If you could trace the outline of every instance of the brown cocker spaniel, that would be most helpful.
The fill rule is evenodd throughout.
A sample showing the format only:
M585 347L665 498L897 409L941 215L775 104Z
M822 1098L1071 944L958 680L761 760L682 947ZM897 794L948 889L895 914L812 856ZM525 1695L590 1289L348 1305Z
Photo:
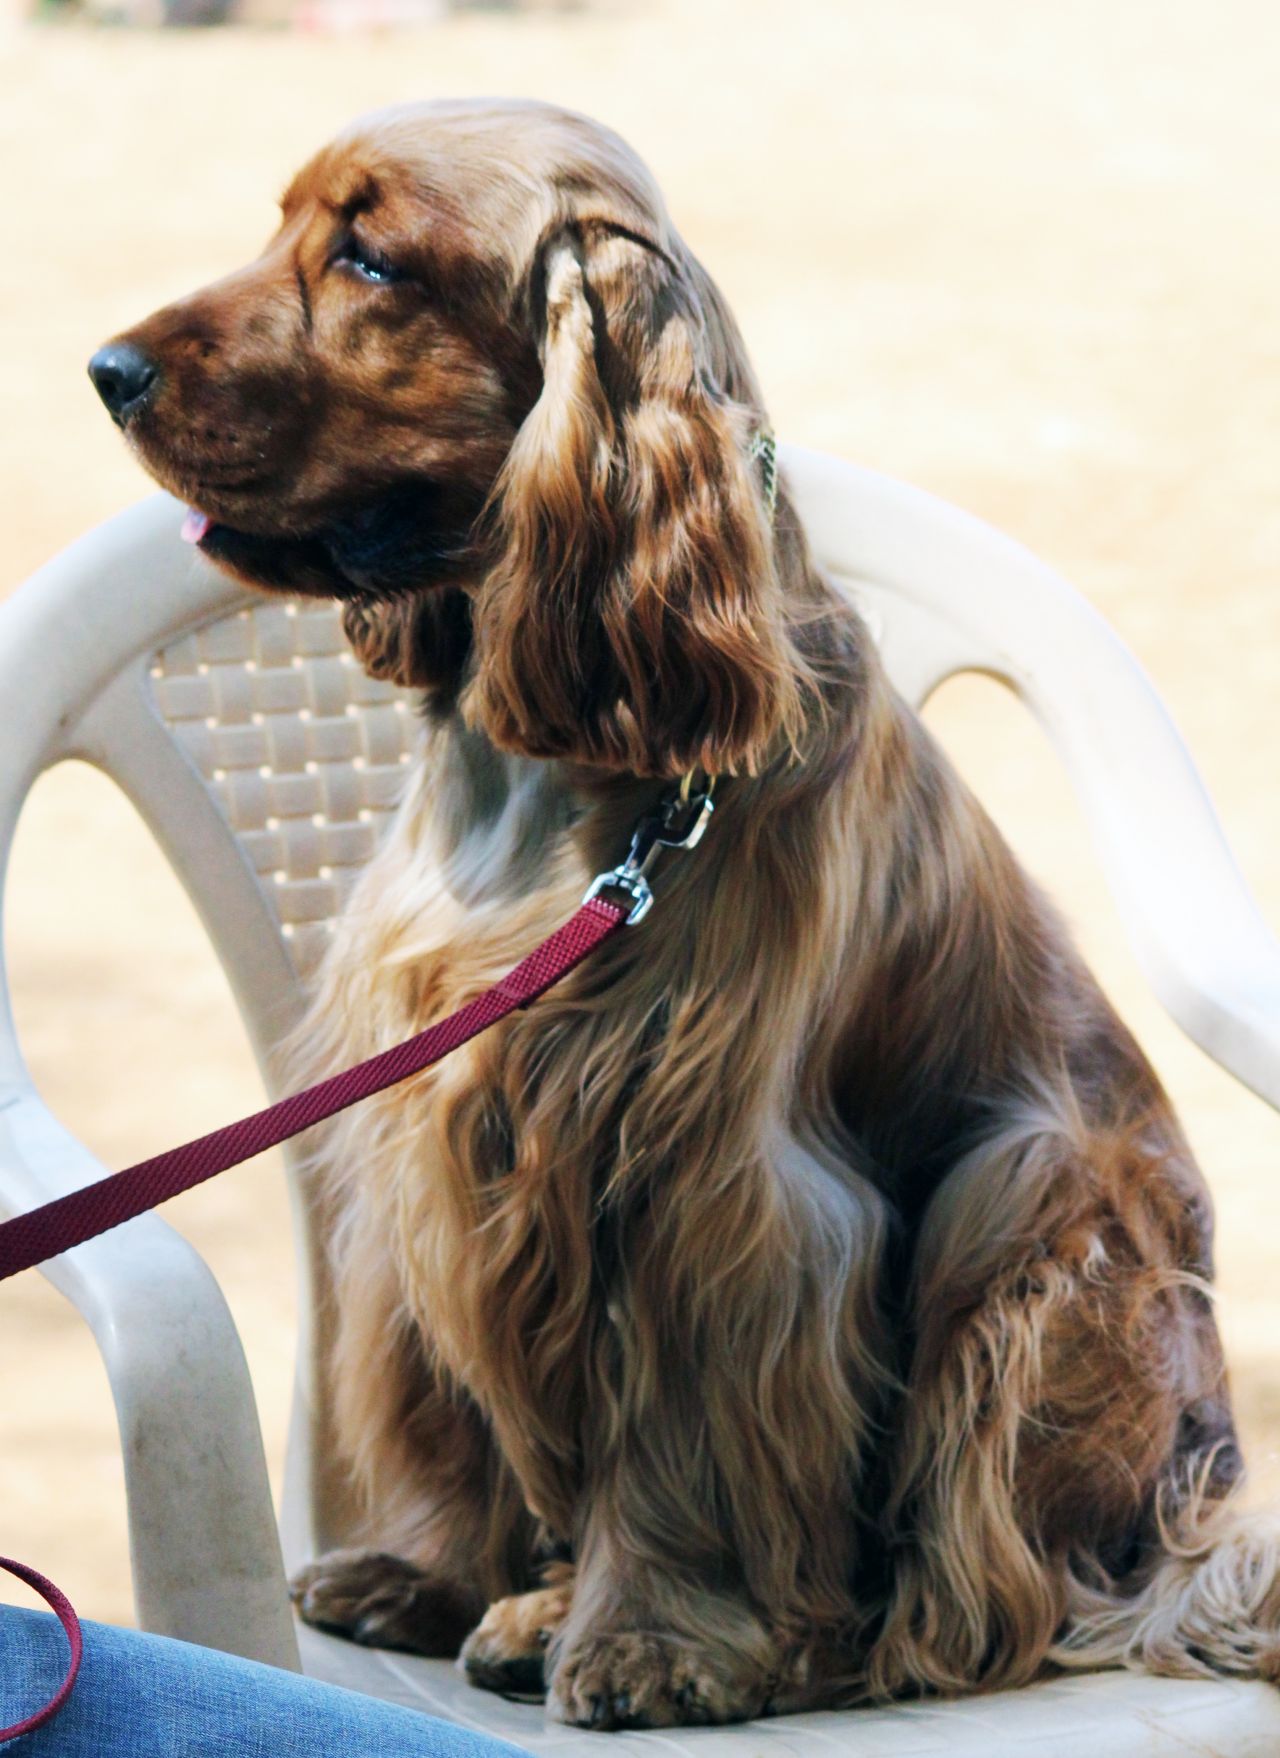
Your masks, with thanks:
M359 123L311 161L286 193L281 228L257 262L153 316L94 357L94 381L147 469L193 507L187 532L214 561L259 588L337 598L363 664L422 693L422 747L394 830L363 876L320 977L300 1063L318 1076L415 1032L494 981L575 908L591 875L620 861L636 819L689 770L717 778L714 821L697 852L663 857L657 906L532 1009L329 1128L319 1162L339 1311L330 1367L340 1442L363 1502L368 1549L321 1557L296 1583L303 1617L369 1642L462 1657L477 1684L545 1688L555 1716L597 1728L733 1720L774 1709L1017 1684L1048 1667L1137 1663L1167 1673L1280 1671L1276 1540L1228 1500L1240 1468L1211 1299L1211 1211L1205 1187L1156 1077L997 832L888 682L865 626L814 564L783 484L771 519L762 401L734 321L627 146L590 120L532 103L445 103L396 110Z

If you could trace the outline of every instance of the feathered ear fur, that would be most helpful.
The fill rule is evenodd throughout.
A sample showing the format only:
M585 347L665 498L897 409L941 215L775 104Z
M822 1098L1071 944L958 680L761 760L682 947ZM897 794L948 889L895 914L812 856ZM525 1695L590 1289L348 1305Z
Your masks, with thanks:
M554 238L546 248L542 394L518 433L489 505L496 562L474 600L477 670L464 698L464 710L500 747L546 757L565 757L639 775L670 776L699 764L710 772L753 771L798 735L801 669L786 634L766 510L748 451L759 418L724 396L711 377L708 319L690 278L654 245L595 222Z
M343 606L343 629L362 667L373 676L402 686L426 690L436 707L450 708L457 696L471 640L471 613L469 596L458 588L439 588L387 598L352 601Z

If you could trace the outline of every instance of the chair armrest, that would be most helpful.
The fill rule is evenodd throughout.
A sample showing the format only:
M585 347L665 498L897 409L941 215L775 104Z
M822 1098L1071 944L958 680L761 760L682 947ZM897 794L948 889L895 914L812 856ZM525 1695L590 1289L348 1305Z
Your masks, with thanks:
M1280 1112L1280 944L1260 916L1241 877L1231 893L1222 885L1220 917L1204 935L1198 956L1177 964L1167 957L1152 975L1153 986L1170 1015L1197 1044L1274 1109Z
M51 1261L42 1271L88 1321L102 1354L116 1405L125 1470L131 1557L138 1620L142 1628L295 1671L299 1662L254 1396L241 1344L221 1290L202 1259L172 1228L148 1214ZM30 1088L0 1091L0 1214L18 1213L102 1176L104 1168L54 1119Z

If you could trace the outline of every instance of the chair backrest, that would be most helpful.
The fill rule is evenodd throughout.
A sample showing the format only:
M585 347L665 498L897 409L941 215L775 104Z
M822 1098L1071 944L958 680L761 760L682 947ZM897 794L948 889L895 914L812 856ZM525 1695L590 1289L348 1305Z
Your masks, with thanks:
M83 757L115 777L148 822L191 895L226 970L269 1084L271 1048L299 1015L307 982L347 890L395 805L414 734L412 701L364 675L348 652L334 607L262 599L227 581L177 539L181 508L158 495L111 520L48 565L8 603L0 620L0 858L6 851L28 786L41 769L66 757ZM1015 543L920 491L822 455L784 447L782 465L820 561L852 596L874 631L898 690L917 707L944 678L968 669L998 676L1022 697L1057 746L1079 794L1131 943L1159 996L1190 1036L1273 1104L1280 1102L1280 956L1249 898L1185 748L1139 666L1078 594ZM324 1455L299 1428L293 1458L293 1550L310 1548L314 1521L330 1526L336 1493L310 1471ZM0 1018L0 1089L28 1084L8 1013ZM310 1374L311 1332L304 1325L302 1403L315 1416L324 1401ZM305 1255L312 1278L322 1273L313 1244Z

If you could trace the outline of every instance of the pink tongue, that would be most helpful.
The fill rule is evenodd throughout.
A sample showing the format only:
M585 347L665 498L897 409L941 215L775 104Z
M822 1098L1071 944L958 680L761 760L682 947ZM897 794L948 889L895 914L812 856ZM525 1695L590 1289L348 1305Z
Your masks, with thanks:
M190 544L199 544L210 528L213 522L209 516L195 508L188 508L181 529L181 540Z

